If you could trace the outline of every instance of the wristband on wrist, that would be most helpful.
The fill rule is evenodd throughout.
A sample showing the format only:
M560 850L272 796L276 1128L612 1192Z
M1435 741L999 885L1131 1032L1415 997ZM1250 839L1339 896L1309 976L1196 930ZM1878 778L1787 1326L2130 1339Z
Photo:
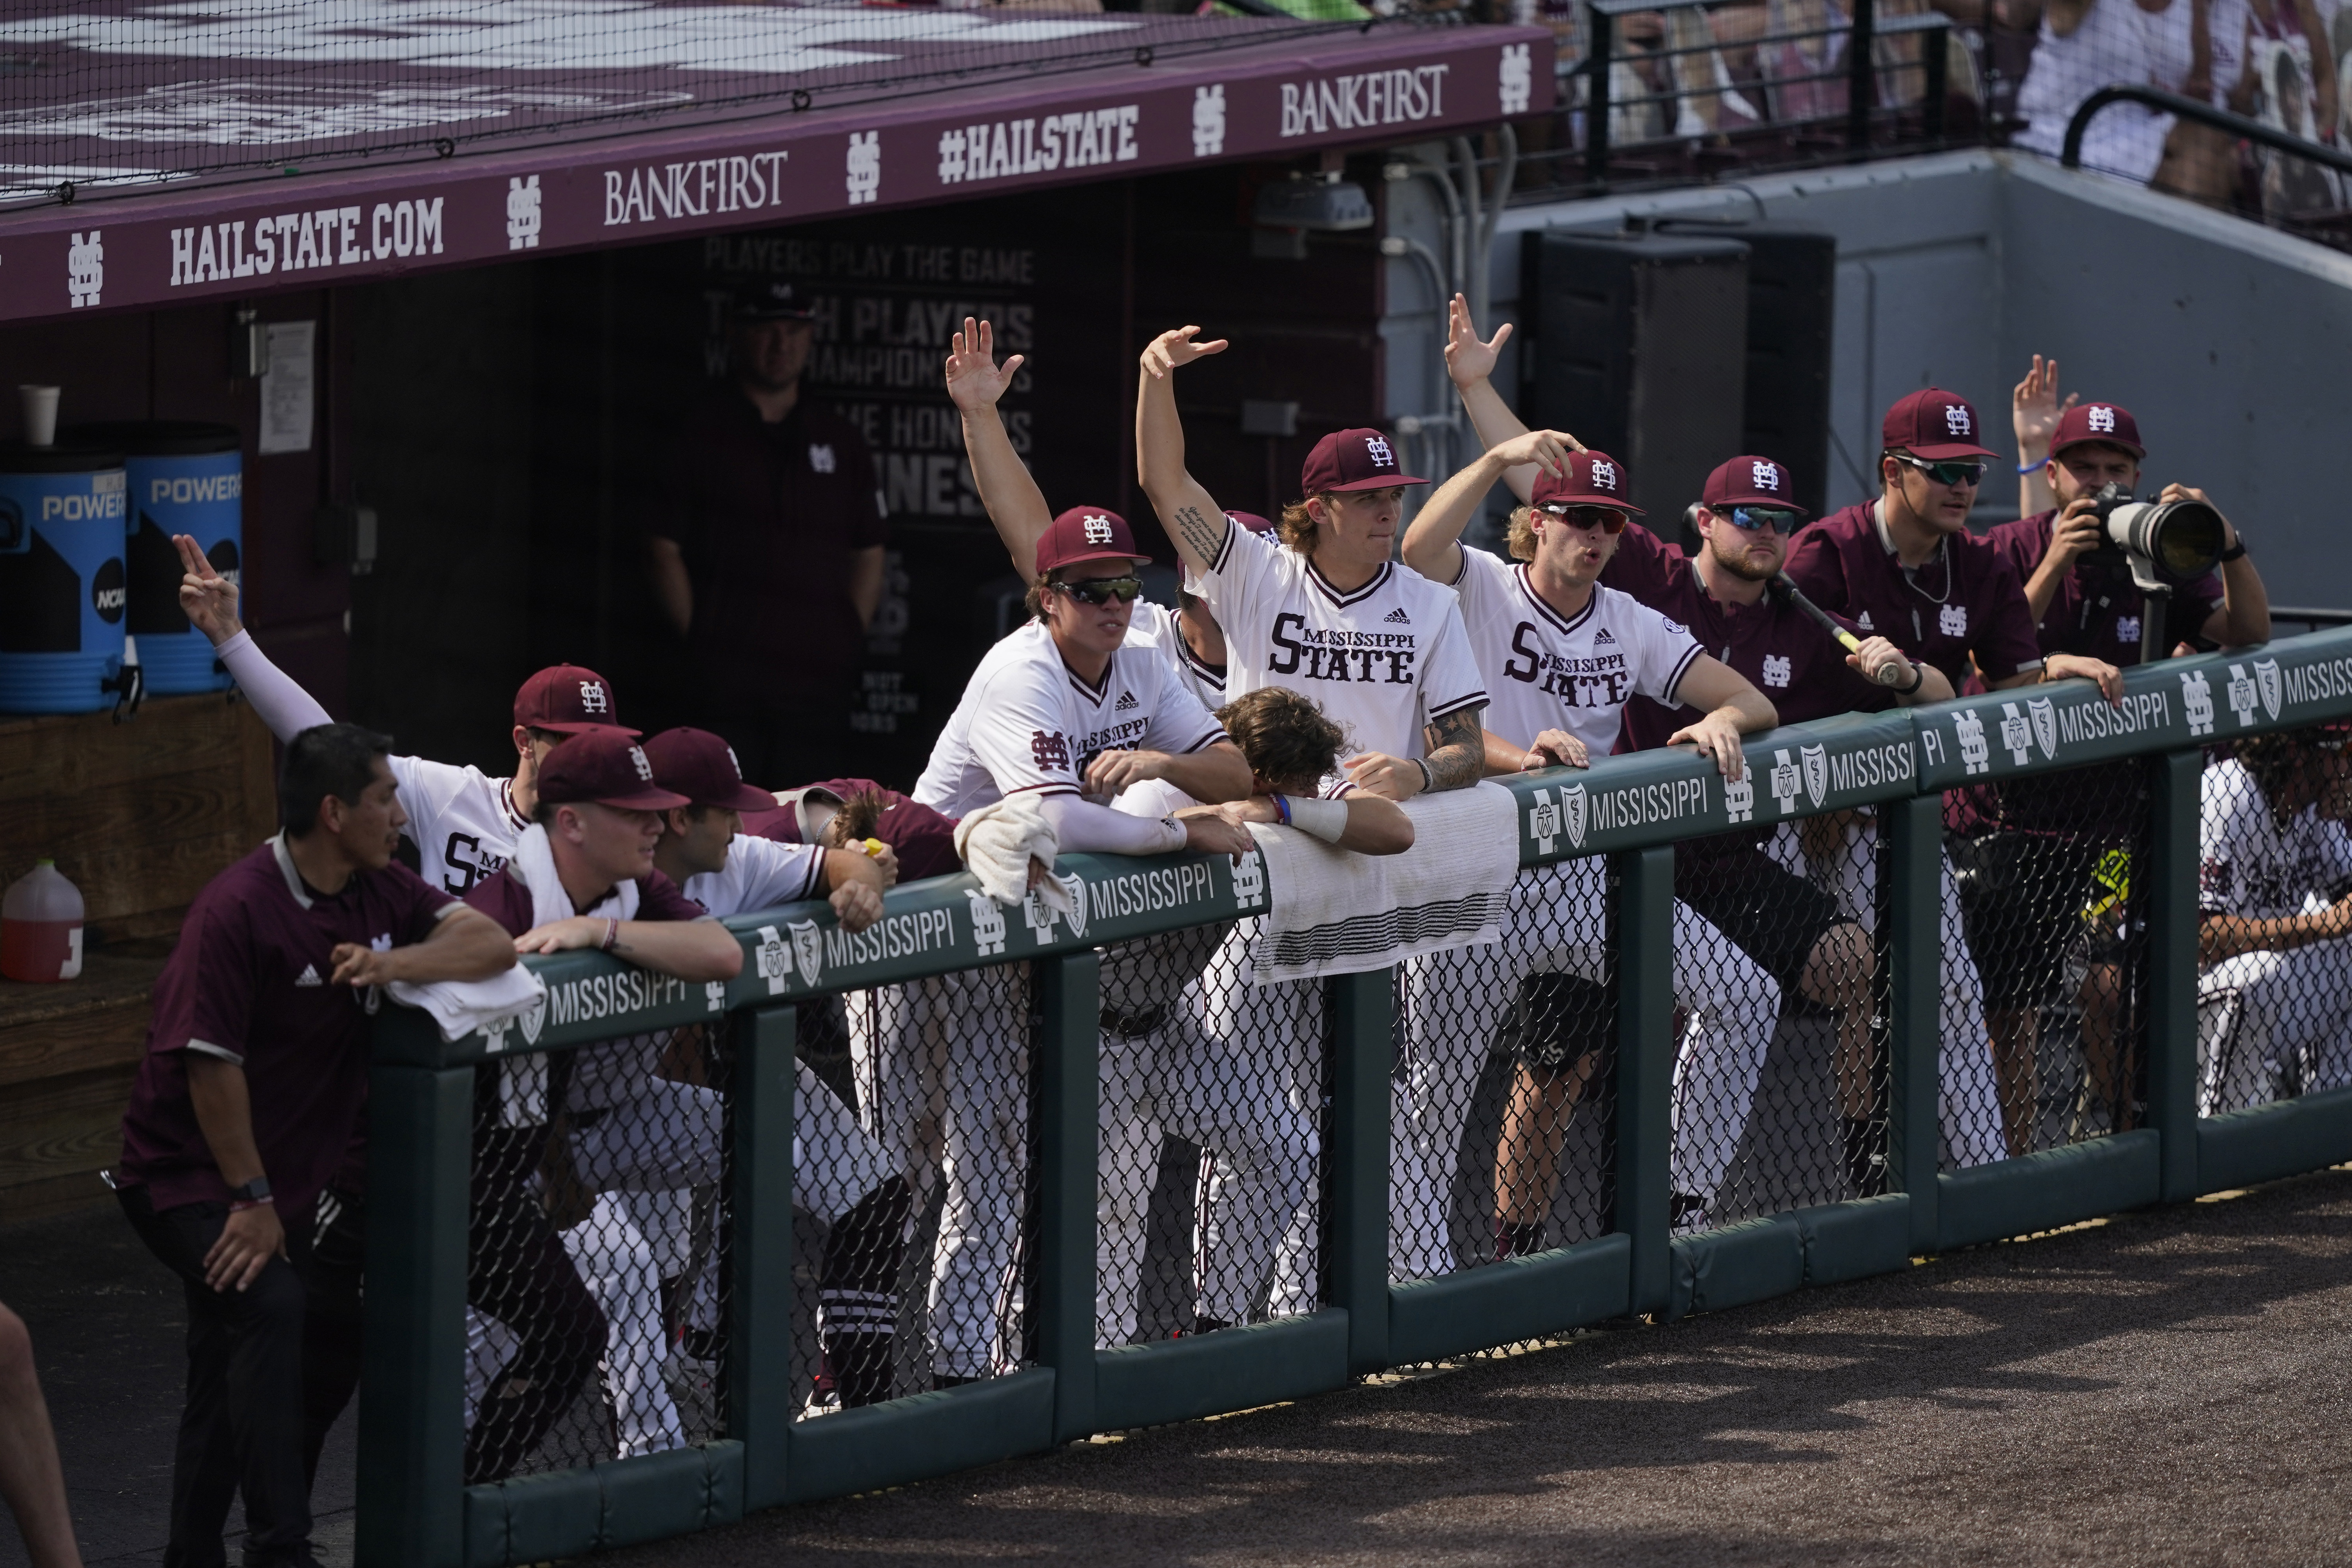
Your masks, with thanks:
M2244 536L2240 532L2231 546L2219 554L2216 559L2218 563L2224 563L2242 558L2249 554Z
M1913 679L1907 686L1890 688L1897 695L1910 695L1919 690L1924 683L1925 665L1915 662L1912 666Z
M1286 826L1292 825L1292 815L1291 806L1286 795L1277 793L1270 795L1277 813L1279 821Z
M1346 830L1349 808L1345 801L1302 797L1292 803L1292 825L1300 831L1336 845Z
M2044 462L2036 461L2021 463L2016 470L2021 477L2030 475L2042 469L2044 466Z
M1423 783L1422 793L1429 793L1433 791L1434 785L1433 775L1425 760L1414 759L1421 772Z
M240 1205L247 1206L272 1201L272 1190L268 1179L266 1175L256 1177L242 1184L232 1188L230 1194L233 1208Z
M615 919L607 918L607 930L598 950L610 954L614 949L617 942L618 930L620 922Z
M1182 850L1189 846L1189 833L1183 822L1172 814L1160 819L1160 825L1171 836L1173 841L1167 847L1169 851Z

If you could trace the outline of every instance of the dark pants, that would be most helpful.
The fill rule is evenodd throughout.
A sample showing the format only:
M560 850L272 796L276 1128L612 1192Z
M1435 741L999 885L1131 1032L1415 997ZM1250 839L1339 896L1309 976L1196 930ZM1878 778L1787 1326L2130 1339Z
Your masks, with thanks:
M289 1258L271 1259L246 1290L216 1291L205 1282L204 1258L224 1231L227 1205L210 1202L155 1211L144 1187L128 1187L117 1195L142 1242L182 1279L187 1316L188 1379L175 1458L170 1539L165 1568L215 1568L227 1561L223 1538L232 1500L242 1489L249 1531L244 1557L250 1565L309 1562L310 1483L328 1429L356 1385L359 1363L357 1268L319 1268L312 1248L312 1215L284 1215Z
M504 1323L520 1342L515 1355L494 1379L467 1436L463 1479L468 1485L505 1479L525 1461L596 1374L606 1342L606 1322L522 1173L527 1167L517 1154L535 1155L537 1143L495 1133L487 1158L479 1146L468 1238L467 1301L476 1310Z

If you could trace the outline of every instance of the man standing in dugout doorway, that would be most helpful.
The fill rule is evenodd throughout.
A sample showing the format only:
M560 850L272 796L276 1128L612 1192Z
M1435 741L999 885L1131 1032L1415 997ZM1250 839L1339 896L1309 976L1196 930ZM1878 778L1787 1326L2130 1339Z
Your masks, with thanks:
M814 336L811 299L802 284L763 278L737 288L729 325L730 382L691 410L677 434L649 544L656 603L687 646L689 686L684 699L697 723L730 738L748 777L770 782L841 773L862 638L879 601L888 530L872 454L857 427L803 395L802 383Z

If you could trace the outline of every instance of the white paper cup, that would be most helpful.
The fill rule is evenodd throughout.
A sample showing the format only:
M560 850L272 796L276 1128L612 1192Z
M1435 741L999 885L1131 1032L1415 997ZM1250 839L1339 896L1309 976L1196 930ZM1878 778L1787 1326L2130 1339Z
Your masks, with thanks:
M19 384L26 442L30 447L44 447L54 445L61 388L57 385Z

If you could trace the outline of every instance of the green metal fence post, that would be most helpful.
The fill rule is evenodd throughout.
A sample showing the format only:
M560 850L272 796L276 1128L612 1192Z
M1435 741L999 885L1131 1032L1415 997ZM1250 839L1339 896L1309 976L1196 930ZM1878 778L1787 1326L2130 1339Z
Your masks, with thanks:
M729 1311L725 1393L728 1435L744 1445L744 1510L775 1507L786 1500L788 1457L793 1405L790 1361L793 1344L793 1215L796 1013L788 1004L739 1014L733 1019L735 1058L730 1070Z
M1053 1442L1069 1442L1094 1430L1097 1247L1099 960L1092 951L1032 961L1037 1019L1034 1058L1038 1256L1031 1284L1037 1361L1055 1370Z
M1878 808L1887 901L1887 1048L1891 1055L1888 1186L1909 1195L1909 1246L1916 1255L1935 1249L1938 1220L1940 996L1941 960L1942 797L1939 792L1883 803Z
M1662 846L1615 853L1610 857L1612 919L1617 951L1618 1119L1614 1227L1631 1239L1631 1310L1664 1313L1671 1301L1670 1250L1672 1039L1673 850Z
M367 1292L359 1436L355 1561L360 1568L453 1568L462 1561L463 1412L467 1220L473 1070L378 1062L370 1073ZM432 1028L424 1016L387 1008L378 1028Z
M1391 1068L1393 1053L1394 969L1327 977L1324 991L1331 1091L1324 1218L1325 1290L1327 1301L1348 1311L1348 1370L1351 1375L1377 1372L1389 1365Z
M2147 1121L2161 1135L2159 1194L2163 1202L2187 1201L2200 1192L2196 1113L2198 904L2202 752L2192 750L2161 756L2151 765L2150 863L2146 871L2148 919Z

